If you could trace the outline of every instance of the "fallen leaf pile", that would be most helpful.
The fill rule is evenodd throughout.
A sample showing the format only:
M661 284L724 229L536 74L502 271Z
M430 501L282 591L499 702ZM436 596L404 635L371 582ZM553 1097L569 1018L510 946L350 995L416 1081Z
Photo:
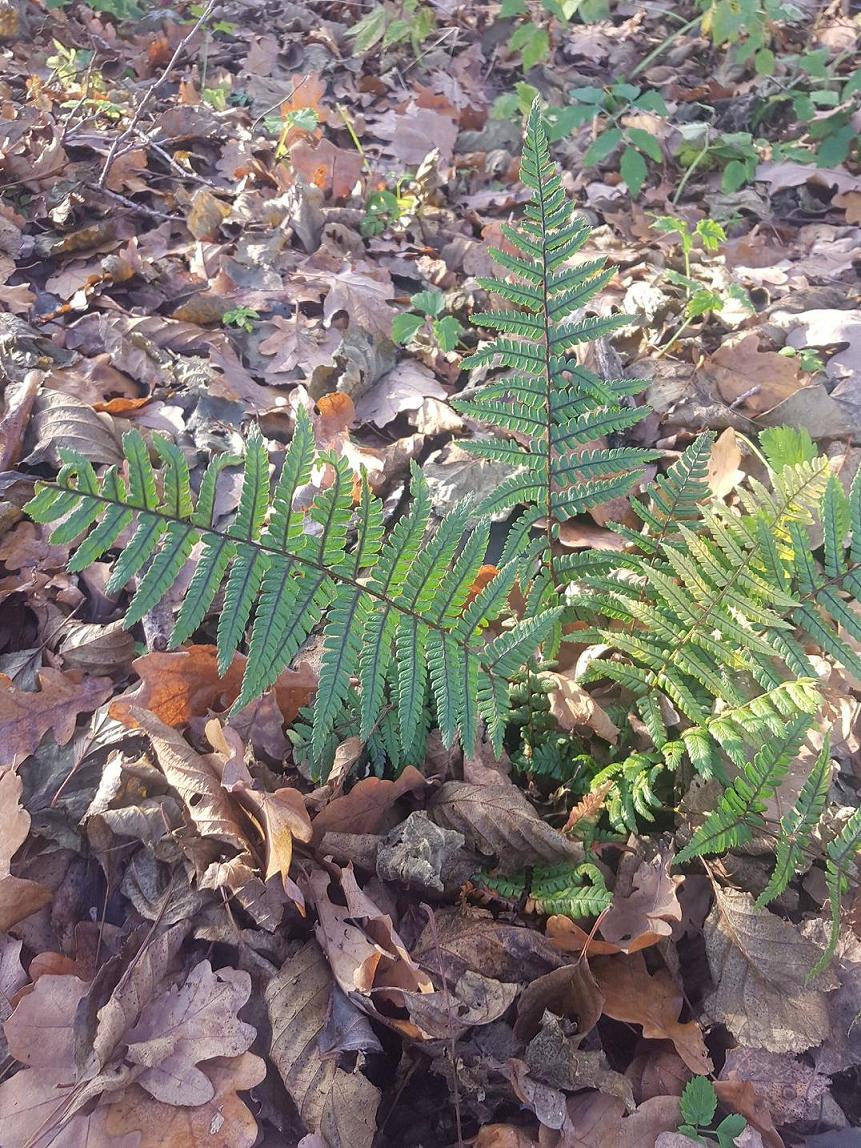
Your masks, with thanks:
M317 688L320 648L315 639L261 699L235 714L244 656L219 677L211 626L180 650L167 650L171 618L189 580L129 634L121 628L128 593L109 591L107 562L66 574L68 552L20 514L34 478L52 475L72 447L100 468L121 463L124 431L163 432L182 449L195 483L213 452L237 452L255 422L278 468L301 407L310 413L318 445L365 472L392 525L414 460L423 463L435 512L494 489L511 473L505 462L480 462L458 443L482 432L447 404L467 383L460 363L478 340L467 319L488 304L481 282L526 196L518 178L521 106L531 84L559 114L625 80L661 100L618 119L650 160L639 196L629 188L639 161L600 154L597 112L553 141L569 194L595 227L582 257L608 258L616 273L594 306L638 320L587 352L603 377L645 376L652 413L636 430L637 443L675 457L704 427L719 431L708 482L722 499L759 466L746 441L761 428L786 423L807 431L850 477L861 455L861 187L858 92L846 94L847 151L827 163L807 163L832 102L799 119L797 58L847 79L861 30L851 7L808 2L771 22L779 72L751 68L707 33L728 5L617 4L553 5L356 2L177 4L0 0L0 1143L0 1148L269 1148L444 1148L683 1148L679 1096L693 1075L713 1077L721 1115L744 1115L746 1148L849 1143L861 1116L861 899L850 890L834 963L810 981L831 921L820 856L769 910L755 906L767 873L756 852L677 870L671 831L598 845L592 876L612 891L612 905L590 918L540 912L532 892L547 870L577 871L605 798L530 786L485 746L469 759L435 740L396 777L376 777L353 730L342 738L329 779L310 776L297 730ZM638 734L622 728L617 694L589 696L578 684L574 639L550 678L549 713L559 730L596 756ZM845 816L861 784L858 681L834 678L835 817ZM717 252L695 243L689 273L718 303L692 318L681 247L655 216L724 227ZM631 513L620 500L563 525L561 547L623 547L607 525ZM720 151L761 132L745 183L728 188ZM412 299L427 292L460 335L453 349L431 336ZM219 524L237 508L239 481L225 473L213 512ZM548 50L538 61L511 34L531 28ZM695 787L677 795L684 817L702 812ZM404 344L396 320L416 317ZM488 563L473 592L497 573Z

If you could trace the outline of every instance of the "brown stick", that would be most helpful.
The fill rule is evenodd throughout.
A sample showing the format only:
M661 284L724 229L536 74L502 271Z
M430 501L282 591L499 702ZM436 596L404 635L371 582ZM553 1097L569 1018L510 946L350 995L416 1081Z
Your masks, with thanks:
M111 169L121 147L132 137L143 114L156 92L166 81L186 47L211 14L215 6L216 0L209 0L205 8L190 31L179 43L164 70L149 87L134 113L130 122L126 129L114 139L107 156L98 183L99 188L104 188Z

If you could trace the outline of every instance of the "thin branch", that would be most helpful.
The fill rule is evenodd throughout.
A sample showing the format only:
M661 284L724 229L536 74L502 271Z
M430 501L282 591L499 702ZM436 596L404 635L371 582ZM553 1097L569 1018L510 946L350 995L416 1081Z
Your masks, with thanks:
M187 46L199 30L210 17L216 4L216 0L208 0L208 3L192 28L179 43L164 70L149 87L139 104L127 128L115 138L108 153L98 183L99 188L104 188L114 162L121 147L126 144L134 134L143 114L155 94L166 81Z

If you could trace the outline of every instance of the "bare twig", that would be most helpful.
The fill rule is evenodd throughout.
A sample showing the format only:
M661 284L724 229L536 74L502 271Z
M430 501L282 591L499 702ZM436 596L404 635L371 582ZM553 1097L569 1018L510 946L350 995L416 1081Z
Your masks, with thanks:
M101 195L123 206L127 209L156 220L163 221L174 221L176 217L163 212L158 211L147 206L136 202L99 184L86 184L82 186L95 193Z
M184 167L164 148L154 140L141 128L135 127L135 135L169 165L169 166L177 175L186 180L200 184L207 187L213 187L210 181L199 175L192 169Z
M166 67L147 90L134 113L130 122L126 129L114 139L105 161L98 183L99 188L104 188L112 166L120 150L133 135L146 109L157 91L166 81L186 47L213 12L217 0L209 0L205 8L188 34L180 41Z

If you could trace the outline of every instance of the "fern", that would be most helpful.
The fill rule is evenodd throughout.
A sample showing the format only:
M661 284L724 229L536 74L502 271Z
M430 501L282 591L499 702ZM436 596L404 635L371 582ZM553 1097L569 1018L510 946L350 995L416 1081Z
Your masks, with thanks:
M474 878L476 885L490 889L505 900L518 901L527 896L527 910L545 915L564 915L576 920L597 917L612 904L612 893L606 886L603 875L595 865L585 863L574 867L563 865L534 868L529 881L525 876L508 877L484 874Z
M144 439L134 430L123 437L128 484L114 467L99 479L87 459L67 451L56 483L42 486L26 508L37 523L62 521L51 537L78 546L69 568L80 571L101 557L131 523L135 529L116 562L109 587L117 590L141 574L124 622L131 626L166 596L197 542L203 547L171 637L172 647L182 643L200 626L222 585L225 593L216 631L221 672L229 666L253 615L241 693L234 706L239 709L272 685L317 625L324 625L319 688L314 707L311 756L321 759L356 674L360 683L359 732L367 739L384 709L387 689L395 701L401 748L406 752L417 737L429 684L443 741L474 745L479 719L485 720L492 741L500 748L508 697L507 683L556 622L555 612L520 622L488 644L481 633L503 610L519 569L511 562L470 602L466 602L487 547L488 526L465 529L473 507L467 502L455 508L430 531L430 497L420 469L413 467L410 508L383 542L382 507L363 480L357 509L353 507L353 475L346 460L316 450L309 418L301 410L279 479L270 491L268 454L259 431L253 431L247 444L239 508L226 530L212 525L219 472L237 459L218 457L205 473L196 500L182 452L165 438L154 436L154 446L165 465L159 484ZM314 494L306 511L297 510L296 494L309 483L315 463L329 466L332 485Z
M786 773L789 764L799 751L811 722L808 715L800 715L787 725L781 738L777 738L764 745L752 762L746 764L730 787L725 790L716 809L695 832L687 846L676 855L675 862L680 864L693 858L727 851L750 842L756 831L765 828L764 812L767 800L773 796Z
M831 774L830 736L827 735L818 758L792 809L781 818L775 849L775 866L768 884L755 903L760 907L765 906L785 890L796 873L801 867L812 837L821 817L827 796Z
M599 620L592 636L614 653L591 663L584 680L613 679L627 690L657 749L668 742L667 715L675 710L690 727L682 736L692 762L706 776L721 772L721 752L739 764L746 759L748 747L779 730L794 712L814 713L820 704L813 665L794 632L794 622L806 630L807 638L842 662L861 671L861 661L837 633L837 621L854 637L861 629L843 596L861 596L861 581L854 560L847 562L837 536L844 518L823 459L799 461L771 473L771 488L753 479L740 493L742 513L713 500L702 506L702 440L695 441L653 496L652 506L638 511L646 524L644 535L629 533L639 552L595 557L585 563L576 554L562 569L573 580L566 595L577 617ZM823 579L816 570L806 528L820 516L831 539L825 559L833 573ZM847 508L861 526L861 488L856 482ZM685 519L661 514L660 505L686 507ZM699 504L698 520L690 512Z
M480 505L480 513L500 515L521 507L527 508L508 536L506 555L526 546L532 529L543 522L543 542L539 548L544 573L532 596L535 610L555 592L553 544L560 523L630 489L645 462L661 453L623 446L595 447L596 440L625 431L641 420L648 410L629 401L644 389L644 381L624 379L606 382L574 361L575 348L631 322L626 316L578 319L577 315L613 276L601 260L571 264L589 236L588 224L574 216L551 158L538 100L527 119L520 179L532 194L519 227L502 226L503 235L517 254L493 250L494 260L511 274L507 280L479 279L482 287L511 304L514 308L473 315L474 323L499 332L464 361L465 368L507 368L507 373L481 387L473 397L453 402L459 412L498 431L492 438L464 442L464 448L477 457L508 463L518 469Z
M841 898L849 889L851 880L857 876L856 866L861 850L861 807L855 809L846 822L840 834L826 847L826 884L829 896L831 915L831 929L828 943L821 957L809 974L808 980L815 978L830 962L836 950L839 937Z

